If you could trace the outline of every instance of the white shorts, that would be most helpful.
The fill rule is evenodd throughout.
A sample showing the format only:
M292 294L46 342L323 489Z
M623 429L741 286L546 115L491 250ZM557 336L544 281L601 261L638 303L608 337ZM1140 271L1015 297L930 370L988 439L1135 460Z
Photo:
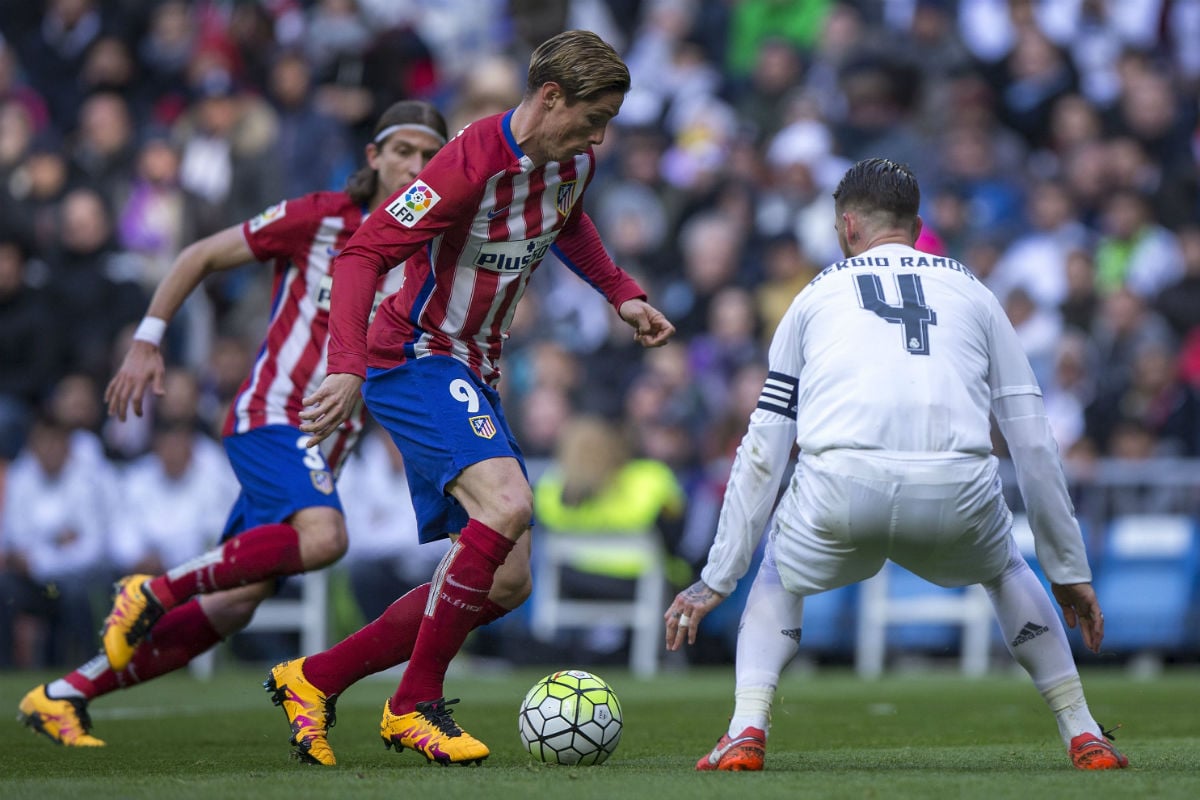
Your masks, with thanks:
M878 573L887 558L929 581L947 588L992 580L1004 569L1010 557L1012 515L1004 500L995 457L964 456L931 458L926 454L837 450L815 455L801 455L770 532L770 542L784 587L801 597L864 580Z

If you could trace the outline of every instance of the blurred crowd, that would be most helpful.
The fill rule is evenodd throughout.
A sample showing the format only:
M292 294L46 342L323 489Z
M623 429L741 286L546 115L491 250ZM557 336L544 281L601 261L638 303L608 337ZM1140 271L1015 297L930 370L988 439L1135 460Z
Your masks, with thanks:
M456 128L519 102L528 55L546 37L566 28L592 28L617 47L631 68L633 87L601 148L587 207L616 262L635 275L680 331L668 347L644 352L599 295L550 258L539 268L513 325L501 385L509 418L528 457L553 462L565 428L580 414L615 422L633 457L669 465L683 490L687 508L670 542L676 558L695 567L708 551L728 465L765 378L765 346L790 301L823 266L841 257L833 227L832 189L850 162L880 155L910 164L923 184L921 250L962 261L994 290L1015 325L1041 381L1059 448L1069 463L1200 454L1200 0L567 0L46 0L40 3L0 0L0 462L7 476L1 537L6 581L70 584L73 576L178 562L188 535L162 542L154 530L195 530L191 548L204 549L221 526L229 477L216 437L226 405L248 372L270 308L270 272L257 264L216 275L183 307L164 344L173 384L145 417L121 423L107 417L99 399L153 290L182 246L305 191L343 188L383 107L400 98L431 99ZM115 501L88 499L111 476Z

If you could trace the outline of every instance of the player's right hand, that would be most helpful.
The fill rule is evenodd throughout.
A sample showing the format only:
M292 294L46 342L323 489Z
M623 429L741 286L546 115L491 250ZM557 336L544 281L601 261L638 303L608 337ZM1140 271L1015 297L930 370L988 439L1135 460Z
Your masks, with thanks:
M700 580L678 593L664 615L666 631L666 648L675 652L684 642L695 645L698 625L705 616L725 599L725 595L717 592Z
M1050 589L1062 609L1067 626L1074 628L1078 622L1085 646L1094 653L1098 653L1104 636L1104 617L1091 583L1063 584L1052 584Z
M360 394L363 378L349 373L334 373L328 375L313 394L303 399L304 409L298 414L302 421L300 428L303 432L312 434L305 447L315 447L341 426L357 409L360 399Z
M114 415L124 423L131 400L134 412L140 418L143 414L143 400L147 387L151 387L157 397L165 393L163 378L165 369L161 351L154 344L134 339L120 369L106 387L104 398L109 415Z

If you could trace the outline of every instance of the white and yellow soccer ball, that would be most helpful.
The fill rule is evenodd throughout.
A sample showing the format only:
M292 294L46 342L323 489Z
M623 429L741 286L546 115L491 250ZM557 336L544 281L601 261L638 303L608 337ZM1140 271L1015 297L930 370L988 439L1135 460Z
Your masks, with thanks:
M606 761L618 744L622 729L622 712L617 696L604 680L588 672L580 670L566 670L550 674L538 681L529 691L522 702L519 715L519 731L522 743L532 756L546 763L568 765L596 765Z

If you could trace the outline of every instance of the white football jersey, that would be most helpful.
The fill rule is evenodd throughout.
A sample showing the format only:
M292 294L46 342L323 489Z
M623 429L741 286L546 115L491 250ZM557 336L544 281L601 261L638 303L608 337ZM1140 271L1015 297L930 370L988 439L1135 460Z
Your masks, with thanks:
M796 298L776 332L770 349L770 375L757 408L795 418L800 450L812 454L836 448L987 455L992 451L989 417L992 399L1009 394L1041 394L1016 334L995 297L967 268L953 259L931 255L900 244L886 244L828 266Z

